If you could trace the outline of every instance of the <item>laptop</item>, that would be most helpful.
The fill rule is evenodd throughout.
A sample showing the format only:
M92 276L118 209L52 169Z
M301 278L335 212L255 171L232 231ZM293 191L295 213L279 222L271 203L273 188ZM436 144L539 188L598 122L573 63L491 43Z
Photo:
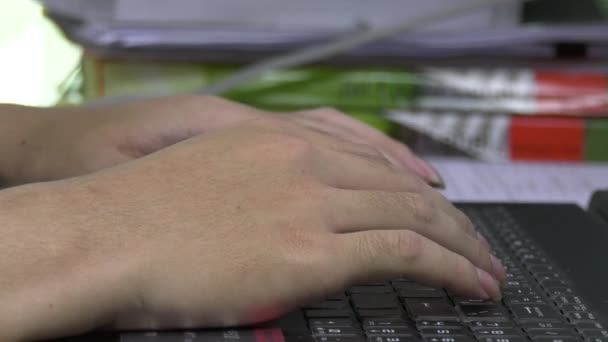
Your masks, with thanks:
M307 305L276 320L255 326L225 329L158 331L139 331L93 334L65 339L60 341L140 342L421 342L608 342L608 223L600 219L608 210L608 196L595 196L603 202L591 204L599 215L594 215L573 204L508 204L466 203L458 205L471 219L485 236L508 269L507 280L503 288L503 299L501 303L455 296L443 289L428 287L404 278L354 286L340 294L320 302Z

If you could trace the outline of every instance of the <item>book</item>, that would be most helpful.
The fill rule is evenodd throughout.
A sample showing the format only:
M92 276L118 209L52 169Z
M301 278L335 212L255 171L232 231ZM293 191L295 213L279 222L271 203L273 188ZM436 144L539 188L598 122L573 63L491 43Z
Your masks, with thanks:
M432 112L392 110L387 113L387 117L408 128L442 143L452 146L465 153L486 161L500 162L511 160L534 160L608 162L608 118L596 117L585 117L525 116L520 115L476 113Z

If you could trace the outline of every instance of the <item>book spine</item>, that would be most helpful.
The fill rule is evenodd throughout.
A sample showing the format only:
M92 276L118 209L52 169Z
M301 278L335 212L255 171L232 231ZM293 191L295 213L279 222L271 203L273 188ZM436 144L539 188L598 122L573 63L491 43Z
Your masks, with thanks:
M530 115L589 116L608 116L608 74L585 71L564 71L519 69L515 70L505 69L475 69L467 70L437 69L422 74L420 78L426 79L428 85L422 85L415 102L415 107L422 110L431 110L496 113L513 112Z
M550 113L559 113L562 115L595 115L605 114L608 110L608 77L606 74L589 72L566 72L546 71L540 70L535 72L535 93L537 106L536 110L536 114Z
M509 154L511 160L542 160L565 161L608 161L608 119L604 118L551 117L534 117L513 115L510 119L509 132Z

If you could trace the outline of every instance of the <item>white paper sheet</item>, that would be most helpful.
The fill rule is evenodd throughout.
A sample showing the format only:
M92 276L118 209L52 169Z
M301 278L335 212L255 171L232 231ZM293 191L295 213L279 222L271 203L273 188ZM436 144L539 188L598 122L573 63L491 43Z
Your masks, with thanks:
M602 188L608 188L608 163L591 164L587 163L551 163L529 162L495 163L487 163L457 158L438 158L429 160L441 174L447 186L443 192L446 197L453 201L510 202L550 202L577 203L582 207L586 208L593 191Z

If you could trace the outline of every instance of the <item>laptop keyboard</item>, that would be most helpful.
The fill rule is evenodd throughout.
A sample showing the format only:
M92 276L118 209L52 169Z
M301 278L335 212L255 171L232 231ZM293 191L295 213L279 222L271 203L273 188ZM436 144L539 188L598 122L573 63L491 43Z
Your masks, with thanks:
M464 298L453 295L443 289L430 288L407 279L399 279L355 286L344 293L316 304L306 306L303 310L311 334L316 342L522 342L527 341L550 342L608 342L608 331L570 285L568 281L546 256L522 230L506 210L499 207L478 209L464 208L466 212L493 247L494 252L503 262L507 270L507 279L502 289L503 298L502 302ZM493 235L484 228L491 222Z

